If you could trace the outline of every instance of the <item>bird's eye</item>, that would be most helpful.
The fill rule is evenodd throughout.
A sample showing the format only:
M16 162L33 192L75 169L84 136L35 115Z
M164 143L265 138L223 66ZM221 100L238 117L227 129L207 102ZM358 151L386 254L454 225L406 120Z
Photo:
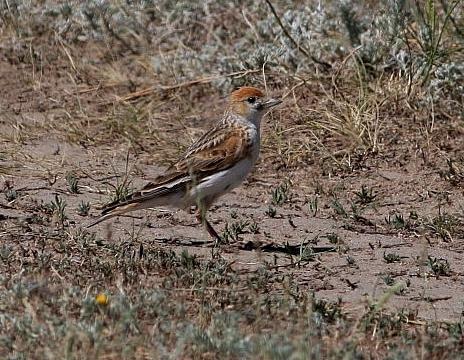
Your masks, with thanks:
M249 97L247 100L247 102L251 104L255 103L256 99L256 97Z

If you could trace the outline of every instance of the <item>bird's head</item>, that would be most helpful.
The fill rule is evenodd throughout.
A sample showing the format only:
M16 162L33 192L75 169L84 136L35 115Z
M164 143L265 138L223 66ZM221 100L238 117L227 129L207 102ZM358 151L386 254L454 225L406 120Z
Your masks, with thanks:
M267 98L266 97L263 92L256 88L252 87L241 87L230 94L229 103L229 110L234 113L246 119L259 127L260 122L265 113L275 106L281 103L283 101L277 99Z

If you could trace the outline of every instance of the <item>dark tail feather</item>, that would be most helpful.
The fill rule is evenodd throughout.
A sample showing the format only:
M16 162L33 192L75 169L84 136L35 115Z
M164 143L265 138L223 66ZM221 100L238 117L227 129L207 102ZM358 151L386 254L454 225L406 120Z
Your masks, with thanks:
M119 215L142 208L139 202L134 202L130 203L116 204L114 203L110 204L102 210L102 215L93 222L86 227L89 228L106 220Z
M87 224L87 228L93 227L94 226L106 220L115 216L117 216L110 213L102 216L101 216L94 221L88 225Z
M114 210L121 206L123 206L127 204L127 202L126 201L122 202L114 201L114 202L107 204L102 208L101 216L111 213Z

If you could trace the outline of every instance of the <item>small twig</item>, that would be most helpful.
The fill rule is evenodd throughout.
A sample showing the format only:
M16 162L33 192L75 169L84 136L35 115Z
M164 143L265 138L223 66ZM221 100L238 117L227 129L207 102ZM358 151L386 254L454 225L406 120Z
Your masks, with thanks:
M249 70L239 71L227 74L221 75L214 75L192 80L177 84L168 86L154 86L131 93L117 100L121 102L128 101L141 97L150 95L158 91L167 91L190 86L200 84L205 84L220 78L224 78L238 76L242 77L251 74L257 73L262 71L261 69L259 70Z
M248 18L245 12L245 9L242 9L242 15L246 23L250 28L254 34L257 40L260 41L261 41L261 38L256 28L251 22Z
M66 47L62 40L60 36L55 32L55 34L57 37L60 44L68 59L70 63L73 70L77 73L79 73L79 72L69 51Z
M59 279L63 281L64 279L64 277L60 275L56 269L51 265L51 269L52 271Z
M24 187L16 189L16 191L21 192L33 191L42 190L52 190L52 187L50 186L37 186L39 187L34 187L28 188L30 187ZM62 193L64 193L66 192L62 190ZM58 189L55 190L59 191Z
M266 95L268 92L267 83L266 79L265 70L266 62L265 60L262 66L262 73L264 85Z
M463 38L464 38L464 33L461 29L459 24L456 22L455 18L450 15L449 18L455 29L455 32L460 36ZM448 14L448 6L446 1L442 0L440 0L440 2L446 14L447 12ZM459 3L460 0L458 0Z
M288 91L282 96L282 99L285 99L290 94L297 88L306 84L306 82L307 81L303 80L301 81L295 85Z
M420 301L422 300L427 302L432 303L440 301L444 301L449 300L453 298L452 296L448 296L430 297L417 296L415 297L409 298L414 301Z
M345 58L340 65L332 77L332 83L333 87L338 94L340 94L343 99L346 100L344 95L343 94L339 89L337 85L337 80L339 76L341 71L346 64L349 59L354 56L357 51L363 47L359 46L351 50L350 52Z

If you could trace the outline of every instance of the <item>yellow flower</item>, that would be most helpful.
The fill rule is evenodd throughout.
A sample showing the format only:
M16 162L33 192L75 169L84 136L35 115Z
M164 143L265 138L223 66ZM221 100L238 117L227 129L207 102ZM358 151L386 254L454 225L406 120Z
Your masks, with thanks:
M109 303L109 298L106 294L102 293L99 293L95 298L96 303L100 305L105 306Z

